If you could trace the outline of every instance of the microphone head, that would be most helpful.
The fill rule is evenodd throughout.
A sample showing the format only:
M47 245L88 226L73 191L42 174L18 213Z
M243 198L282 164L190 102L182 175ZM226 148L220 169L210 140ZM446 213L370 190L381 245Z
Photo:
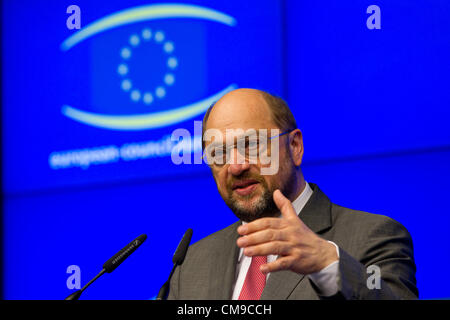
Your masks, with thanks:
M172 259L173 263L177 265L181 265L184 260L185 257L190 243L193 232L193 231L190 227L185 233L178 246L174 254Z
M103 265L103 270L104 268L107 273L111 273L113 271L132 253L147 239L147 235L146 234L142 234L122 249L111 258Z

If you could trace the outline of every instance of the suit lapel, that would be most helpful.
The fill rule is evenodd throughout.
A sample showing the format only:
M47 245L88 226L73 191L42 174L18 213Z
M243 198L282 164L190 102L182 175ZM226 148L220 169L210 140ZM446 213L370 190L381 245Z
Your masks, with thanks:
M331 213L331 203L327 196L318 188L318 186L312 183L309 184L313 191L313 193L303 209L298 215L301 220L314 232L319 234L328 229L332 226Z
M231 299L233 285L235 282L236 265L239 251L236 242L238 237L237 228L242 222L238 221L227 228L227 232L225 233L223 238L217 239L220 243L218 247L221 248L221 252L212 258L214 262L214 267L211 271L210 278L210 286L208 292L208 299L219 300L224 300Z
M292 292L304 278L304 275L299 274L289 271L278 271L280 272L270 273L266 286L263 291L261 298L261 300L283 300L287 299Z
M331 203L327 196L314 184L310 183L313 193L303 209L298 215L303 222L313 231L319 234L330 228L332 224L331 217ZM261 300L281 300L288 299L291 294L299 284L305 277L304 275L295 273L291 271L278 271L270 274L268 280L261 297Z

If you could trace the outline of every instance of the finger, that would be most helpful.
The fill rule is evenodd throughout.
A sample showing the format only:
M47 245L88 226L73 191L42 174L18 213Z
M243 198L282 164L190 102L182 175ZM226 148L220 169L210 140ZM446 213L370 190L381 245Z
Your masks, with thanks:
M267 229L259 231L240 237L237 241L237 245L242 248L248 247L272 241L283 241L287 240L284 234L281 230L277 229Z
M293 259L290 257L281 257L276 260L270 263L262 265L260 268L260 271L265 274L272 272L274 272L284 270L289 270L291 267L293 263Z
M244 254L249 257L256 256L279 255L288 255L291 251L291 247L290 243L283 241L272 241L269 242L253 246L246 247L244 250Z
M246 235L269 228L278 229L284 226L280 218L260 218L244 225L241 225L237 230L240 235Z
M274 191L273 195L273 199L275 203L280 211L283 217L288 218L298 217L297 216L297 214L294 209L290 200L285 197L278 188L277 190Z

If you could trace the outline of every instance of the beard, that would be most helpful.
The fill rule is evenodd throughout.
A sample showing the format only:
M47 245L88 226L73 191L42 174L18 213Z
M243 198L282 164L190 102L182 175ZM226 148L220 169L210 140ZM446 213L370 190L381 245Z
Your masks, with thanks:
M259 184L262 188L262 194L258 195L253 193L247 196L235 196L229 187L227 197L223 197L225 202L235 215L239 219L246 222L250 222L263 217L273 217L277 215L279 210L273 200L273 192L278 188L269 189L266 181L258 179L257 177L247 175L238 178L243 179L251 179L258 180Z
M279 189L286 197L291 198L291 194L297 183L296 178L295 170L287 160L281 169L284 174L281 185L275 184L270 187L264 178L258 174L252 174L248 171L242 173L241 175L233 177L227 185L227 189L226 194L221 194L224 201L238 219L247 222L251 222L257 219L268 217L277 217L280 213L273 199L273 194L276 189ZM256 194L260 191L255 191L249 195L243 196L235 194L232 189L232 184L236 181L245 180L250 179L258 181L261 190L261 194Z

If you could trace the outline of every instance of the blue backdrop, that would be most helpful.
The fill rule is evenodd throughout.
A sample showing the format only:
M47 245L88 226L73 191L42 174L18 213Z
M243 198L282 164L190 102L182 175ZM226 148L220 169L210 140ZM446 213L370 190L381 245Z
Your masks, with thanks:
M450 27L447 22L450 11L449 1L319 1L183 1L167 3L152 1L79 1L81 30L66 27L68 1L12 1L2 1L2 69L3 285L4 297L8 299L61 299L71 293L66 284L69 265L80 266L82 286L97 273L108 258L138 235L146 232L148 239L141 248L111 275L106 275L82 295L87 299L149 299L155 296L170 271L172 254L186 229L193 228L195 241L237 220L219 196L206 164L173 164L170 150L179 141L171 141L170 136L175 129L187 129L193 139L185 142L192 147L192 161L198 158L198 134L194 122L200 120L209 104L226 91L239 87L255 87L281 95L288 101L304 134L305 156L303 167L307 181L317 183L336 204L389 216L405 225L413 236L420 298L450 298L450 281L441 270L450 262L450 252L444 237L450 225L445 199L450 187L449 73ZM366 22L371 14L365 11L375 3L381 10L381 29L368 29Z

